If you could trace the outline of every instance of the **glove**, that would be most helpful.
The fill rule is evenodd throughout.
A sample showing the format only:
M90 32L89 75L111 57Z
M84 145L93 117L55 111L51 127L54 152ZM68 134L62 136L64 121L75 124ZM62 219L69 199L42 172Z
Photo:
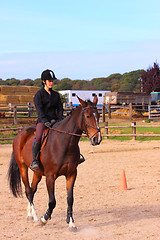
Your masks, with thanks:
M52 124L49 122L45 122L44 125L49 128L49 126L50 128Z
M51 120L51 125L55 124L56 120L54 119Z

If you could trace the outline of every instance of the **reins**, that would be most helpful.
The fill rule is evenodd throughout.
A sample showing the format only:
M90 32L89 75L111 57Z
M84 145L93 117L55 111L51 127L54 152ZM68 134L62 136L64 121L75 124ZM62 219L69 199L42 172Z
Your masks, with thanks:
M60 130L50 127L49 128L49 129L62 133L75 136L80 137L87 137L87 135L83 135L72 133L71 133L64 131Z
M79 137L87 137L87 135L88 135L90 139L94 137L99 131L100 133L100 128L97 128L91 125L85 121L85 120L84 118L85 126L85 130L87 134L83 135L77 134L76 133L72 133L61 130L50 127L48 128L50 129L54 131L55 131L66 134ZM92 128L97 130L98 131L91 136L88 134L87 127L86 128L87 125L91 127L92 127ZM82 120L84 116L84 111L88 109L98 109L94 106L88 106L90 107L88 107L83 108L82 106Z

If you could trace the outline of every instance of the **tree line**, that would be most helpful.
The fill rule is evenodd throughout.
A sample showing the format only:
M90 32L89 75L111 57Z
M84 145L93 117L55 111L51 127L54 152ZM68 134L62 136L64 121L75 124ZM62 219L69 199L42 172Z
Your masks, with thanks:
M160 71L158 63L154 63L153 67L149 67L146 71L144 70L137 70L122 74L119 73L113 74L107 77L94 78L90 81L86 80L72 80L68 78L64 78L60 80L56 79L55 81L54 79L54 84L53 89L57 91L62 90L109 90L113 92L145 92L149 93L152 91L160 91ZM27 86L34 86L41 87L42 85L41 80L40 78L34 79L36 80L28 79L20 80L13 78L9 79L5 79L7 80L0 79L0 85L17 86L22 86L20 85Z
M61 90L100 90L121 91L132 91L139 92L140 88L140 79L139 81L142 71L143 70L136 70L138 71L133 71L128 73L122 74L116 73L118 74L113 74L107 77L95 78L89 81L87 80L72 80L68 78L64 78L60 80L56 79L55 81L54 79L54 84L53 88L58 91ZM20 80L13 78L9 79L4 80L0 79L0 85L17 86L34 86L41 87L42 85L41 80L40 78L34 79L36 80L28 79Z

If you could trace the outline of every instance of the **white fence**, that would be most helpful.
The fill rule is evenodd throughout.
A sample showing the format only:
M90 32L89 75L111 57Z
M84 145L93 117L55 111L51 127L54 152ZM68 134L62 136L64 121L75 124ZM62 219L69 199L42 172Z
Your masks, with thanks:
M159 119L160 117L160 105L149 105L148 108L149 115L149 119Z

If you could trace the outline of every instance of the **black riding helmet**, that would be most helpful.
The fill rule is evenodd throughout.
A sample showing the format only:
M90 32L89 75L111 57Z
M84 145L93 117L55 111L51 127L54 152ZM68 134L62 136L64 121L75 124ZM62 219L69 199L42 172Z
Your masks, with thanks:
M41 75L42 85L44 86L43 80L44 81L48 80L52 80L56 79L54 72L52 70L46 69L48 70L43 71Z

